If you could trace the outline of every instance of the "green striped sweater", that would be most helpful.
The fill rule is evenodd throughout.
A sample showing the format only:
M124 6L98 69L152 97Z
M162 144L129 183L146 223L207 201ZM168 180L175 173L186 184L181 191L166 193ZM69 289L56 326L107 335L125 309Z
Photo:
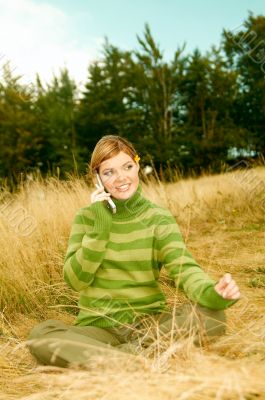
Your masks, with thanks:
M113 199L117 208L117 213L113 214L106 206L106 202L97 201L86 207L81 208L77 211L71 230L67 250L64 261L64 278L73 290L80 292L79 305L79 313L75 321L75 325L92 325L102 327L111 327L126 323L131 323L144 314L157 313L169 310L165 295L161 288L158 280L162 265L167 270L168 276L174 280L176 288L182 289L190 300L212 309L225 309L237 301L223 299L214 289L215 282L205 273L190 254L185 245L177 223L170 211L151 202L142 195L141 182L136 191L128 200L121 200Z

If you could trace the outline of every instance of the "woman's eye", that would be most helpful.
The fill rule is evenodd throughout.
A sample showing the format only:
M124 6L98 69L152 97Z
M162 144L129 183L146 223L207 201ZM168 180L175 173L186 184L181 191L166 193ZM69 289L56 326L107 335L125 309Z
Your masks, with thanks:
M111 176L113 171L110 170L110 171L103 172L105 173L103 175L107 176ZM133 165L129 165L124 168L126 169L130 169L134 166Z

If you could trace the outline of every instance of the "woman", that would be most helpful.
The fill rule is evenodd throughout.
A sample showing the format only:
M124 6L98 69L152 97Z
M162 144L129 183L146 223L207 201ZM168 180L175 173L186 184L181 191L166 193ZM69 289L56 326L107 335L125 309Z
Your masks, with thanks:
M97 172L104 186L98 187L91 195L91 205L78 210L73 222L64 263L64 279L74 291L80 292L79 305L80 310L74 326L68 326L59 321L49 320L37 325L30 334L29 349L40 363L62 366L66 366L72 363L87 364L92 355L101 351L103 355L109 350L112 354L133 353L155 342L158 327L160 337L174 333L175 340L192 332L194 336L194 342L197 346L204 339L213 339L225 333L225 319L224 310L236 302L240 297L239 289L230 274L226 274L217 282L211 279L199 266L185 247L178 225L169 210L159 206L144 198L139 177L139 157L131 143L124 138L113 135L102 136L97 144L91 157L90 170L95 185ZM174 280L176 288L183 290L191 302L171 311L158 281L159 275L162 265L167 270L169 277ZM117 207L115 214L106 201L111 197Z

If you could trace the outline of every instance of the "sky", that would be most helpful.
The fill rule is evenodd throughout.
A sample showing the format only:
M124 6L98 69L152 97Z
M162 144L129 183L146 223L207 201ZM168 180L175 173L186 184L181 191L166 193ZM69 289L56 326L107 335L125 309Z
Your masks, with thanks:
M61 68L67 67L72 78L81 86L87 80L89 64L101 57L104 40L106 36L110 43L124 50L130 50L139 49L137 35L142 37L145 23L149 24L153 36L163 53L166 61L172 59L175 51L186 42L185 52L190 53L197 47L203 53L210 49L212 45L219 45L223 29L236 30L248 16L248 12L252 11L256 15L265 15L265 0L109 0L0 0L0 74L5 63L9 62L14 75L21 75L21 82L29 85L35 82L37 71L44 83L49 82L53 75L58 75Z

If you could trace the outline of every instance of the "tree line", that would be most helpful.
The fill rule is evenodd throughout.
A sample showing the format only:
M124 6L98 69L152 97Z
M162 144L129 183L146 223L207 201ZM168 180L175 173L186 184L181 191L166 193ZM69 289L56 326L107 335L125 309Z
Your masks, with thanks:
M185 46L177 48L172 61L165 61L163 53L153 38L150 28L146 23L142 36L137 36L139 49L125 52L105 40L101 58L89 65L87 81L81 91L70 77L67 69L61 69L59 76L54 76L50 83L44 85L37 74L35 84L29 85L21 84L21 76L13 76L9 63L3 64L0 82L0 177L10 177L14 180L22 172L39 171L43 173L53 173L59 170L62 177L73 171L84 174L92 151L99 138L107 134L118 134L131 140L139 152L143 165L152 163L156 167L177 167L184 173L191 171L199 172L209 168L216 172L232 160L245 157L256 157L265 153L265 17L250 13L242 25L232 31L223 30L219 46L214 46L203 55L197 48L190 54L185 54Z

